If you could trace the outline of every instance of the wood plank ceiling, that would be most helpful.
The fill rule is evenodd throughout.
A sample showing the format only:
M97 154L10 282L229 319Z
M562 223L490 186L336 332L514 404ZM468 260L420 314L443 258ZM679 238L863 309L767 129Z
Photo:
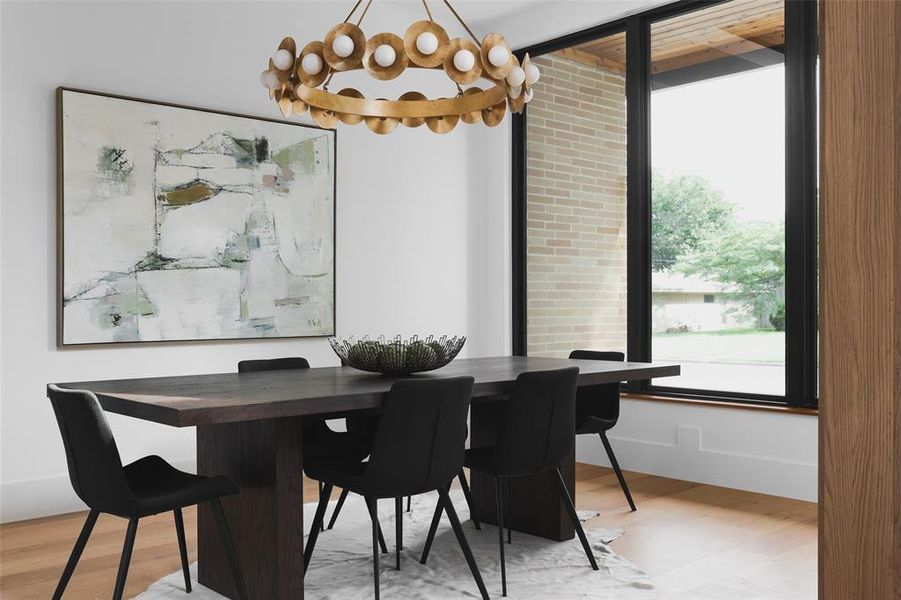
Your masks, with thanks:
M729 56L739 56L762 49L782 46L784 42L784 0L733 0L651 24L652 73L659 73L703 63ZM624 73L626 46L624 32L558 51L557 55L607 70Z

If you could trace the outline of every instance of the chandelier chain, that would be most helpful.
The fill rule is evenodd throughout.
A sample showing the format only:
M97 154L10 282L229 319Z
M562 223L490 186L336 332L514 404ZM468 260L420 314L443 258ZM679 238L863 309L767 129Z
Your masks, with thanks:
M426 1L427 0L422 0L423 5L427 14L429 21L435 22L434 21L431 12Z
M445 5L447 6L453 15L471 37L475 43L477 47L481 48L481 44L480 41L462 18L457 12L448 0L444 0Z
M367 13L369 8L371 5L373 0L368 0L357 23L358 28L359 27Z
M350 19L359 6L361 4L362 0L357 0L357 1L350 12L348 14L344 20L346 24Z

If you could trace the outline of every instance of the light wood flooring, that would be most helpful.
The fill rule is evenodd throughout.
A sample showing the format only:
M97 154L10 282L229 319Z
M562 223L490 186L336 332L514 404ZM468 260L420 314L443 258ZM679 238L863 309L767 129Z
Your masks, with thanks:
M625 473L639 511L630 512L612 470L581 464L577 466L577 509L597 509L602 515L588 522L587 527L622 528L627 533L612 543L612 549L648 571L662 600L816 600L817 563L817 504L634 473ZM49 599L82 525L85 512L0 525L0 596L4 600ZM126 528L124 519L101 515L64 597L77 599L110 598ZM138 594L162 576L180 568L172 513L146 518L140 522L126 590L127 598ZM190 560L196 559L196 514L193 508L185 511ZM305 498L315 498L316 483L305 481Z

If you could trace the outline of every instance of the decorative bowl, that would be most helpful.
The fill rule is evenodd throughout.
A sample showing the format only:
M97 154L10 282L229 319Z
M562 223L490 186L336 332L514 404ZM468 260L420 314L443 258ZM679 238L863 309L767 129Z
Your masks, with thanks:
M413 336L405 340L399 335L387 341L383 335L373 340L367 336L358 340L353 337L344 338L337 336L329 337L329 343L343 363L360 370L388 375L402 375L433 370L445 366L453 360L462 348L466 340L464 336L442 336L436 340L432 335L424 339Z

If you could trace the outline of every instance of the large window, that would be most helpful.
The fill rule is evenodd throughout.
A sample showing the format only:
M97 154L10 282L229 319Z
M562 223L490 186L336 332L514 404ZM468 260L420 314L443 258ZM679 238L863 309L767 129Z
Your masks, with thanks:
M626 161L625 35L622 31L585 44L563 49L534 58L543 75L536 85L526 124L526 165L528 176L526 195L527 354L537 356L566 357L573 348L626 349L626 227ZM599 52L610 58L606 61L598 60Z
M627 350L630 360L681 363L683 375L635 385L637 391L806 406L816 404L816 4L775 0L732 0L719 2L681 2L523 50L542 66L542 77L525 115L514 120L514 296L514 352L561 357L576 348Z
M699 390L738 392L785 396L785 124L784 18L781 1L737 0L653 22L650 29L651 63L650 127L651 135L651 253L652 359L681 363L682 376L654 382L662 386Z

